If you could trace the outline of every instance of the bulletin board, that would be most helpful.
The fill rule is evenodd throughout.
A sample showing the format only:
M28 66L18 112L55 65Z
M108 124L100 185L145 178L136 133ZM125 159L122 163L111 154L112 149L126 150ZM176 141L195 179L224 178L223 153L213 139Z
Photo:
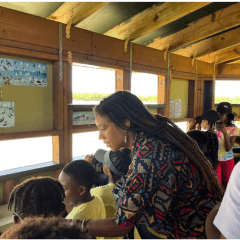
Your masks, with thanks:
M173 119L178 119L187 118L188 108L188 94L189 82L188 80L176 79L171 79L170 101L170 118Z
M13 127L0 128L0 133L21 132L32 131L53 130L53 100L52 77L52 63L34 59L29 59L10 56L0 55L0 58L5 58L26 61L29 63L33 62L46 67L47 83L44 87L42 86L21 85L7 84L2 84L2 102L14 102L15 119L15 123Z

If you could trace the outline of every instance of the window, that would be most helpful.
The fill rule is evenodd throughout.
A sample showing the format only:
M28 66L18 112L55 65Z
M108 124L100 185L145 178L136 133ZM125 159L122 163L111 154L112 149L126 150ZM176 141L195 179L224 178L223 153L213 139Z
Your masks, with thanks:
M100 141L99 138L99 131L92 131L94 132L79 133L73 134L73 141L72 146L73 155L72 153L73 158L91 154L93 154L99 149L111 150L107 147L106 146L101 139Z
M131 92L137 96L139 97L139 99L143 101L143 103L147 104L151 104L153 103L157 104L158 86L158 76L153 74L141 73L134 72L132 73L131 84Z
M186 133L187 131L187 122L175 122L175 123L182 131Z
M52 137L37 137L39 138L34 138L20 139L14 140L0 141L1 156L1 160L0 171L32 165L42 163L49 162L53 161L52 146Z
M215 83L215 103L226 102L226 101L231 103L232 104L240 104L240 97L239 93L240 85L240 80L231 81L229 80L217 80Z
M80 104L78 105L87 104L98 104L102 99L115 92L115 69L106 69L100 68L96 66L79 64L73 64L72 71L72 84L73 104Z

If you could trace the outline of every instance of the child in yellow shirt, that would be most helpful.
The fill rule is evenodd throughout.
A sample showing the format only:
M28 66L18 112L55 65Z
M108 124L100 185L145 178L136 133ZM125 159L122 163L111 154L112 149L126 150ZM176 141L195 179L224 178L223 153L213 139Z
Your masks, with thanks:
M106 175L109 176L109 184L91 189L91 194L99 196L103 201L106 211L106 218L111 218L115 217L116 212L116 208L115 207L116 203L114 200L114 196L112 192L115 185L117 181L119 181L121 177L127 174L129 166L132 160L130 155L131 151L131 150L126 148L118 151L107 151L100 149L95 153L95 159L103 164L103 170Z
M106 214L105 209L103 202L100 197L95 195L91 195L90 190L93 184L95 176L95 171L91 164L85 161L81 160L77 160L71 162L65 166L59 176L59 180L63 187L65 191L66 196L64 200L66 204L73 206L73 208L66 218L70 219L74 219L85 220L90 219L94 220L106 218Z

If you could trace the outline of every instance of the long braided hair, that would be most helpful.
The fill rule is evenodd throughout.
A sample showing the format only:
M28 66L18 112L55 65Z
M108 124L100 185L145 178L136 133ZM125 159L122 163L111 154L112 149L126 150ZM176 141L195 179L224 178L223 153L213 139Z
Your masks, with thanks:
M207 143L207 154L204 154L208 157L209 157L212 164L214 170L216 170L218 163L218 146L219 144L218 139L216 133L215 133L208 131L206 133L208 138Z
M12 210L11 209L14 204L14 212L18 214L18 216L22 219L29 216L41 216L45 217L54 216L58 216L65 213L65 204L63 203L65 196L65 192L62 186L59 181L49 177L40 177L36 178L31 178L16 186L11 193L8 204L8 210Z
M166 117L158 115L154 115L150 113L141 101L134 95L129 92L125 91L119 91L102 100L93 110L102 117L107 117L115 124L122 129L132 131L136 133L143 132L147 134L154 135L158 135L166 139L180 148L189 158L193 162L196 167L201 173L209 190L213 190L220 199L222 199L224 192L224 188L220 183L211 165L202 152L196 142L192 139L186 134L175 124L171 120ZM126 119L130 121L131 125L130 127L127 127L123 124Z

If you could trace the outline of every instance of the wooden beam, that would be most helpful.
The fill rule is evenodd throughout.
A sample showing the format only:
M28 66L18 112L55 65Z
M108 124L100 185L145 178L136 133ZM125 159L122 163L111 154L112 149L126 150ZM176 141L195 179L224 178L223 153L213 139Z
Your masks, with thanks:
M239 77L240 73L240 65L239 63L237 64L220 64L218 68L218 72L217 79L219 75L223 75L227 77L229 75L238 75Z
M126 21L106 32L105 35L113 37L120 39L125 40L130 36L130 40L133 40L149 33L174 21L211 3L209 2L167 2L159 6L154 5L151 7L136 15L129 20Z
M187 46L208 37L228 29L240 25L239 18L240 7L240 3L236 3L224 9L218 11L214 13L202 18L197 21L190 23L188 27L176 33L164 38L156 38L153 43L149 44L148 46L162 50L166 49L169 41L170 46L168 50L177 50L182 47Z
M71 17L70 12L71 8L73 11L73 16L72 23L74 26L88 17L109 3L107 2L65 2L52 14L47 19L59 22L66 24L69 22Z
M211 63L215 63L214 62L217 56L217 62L218 64L231 61L238 59L240 59L240 45L237 45L224 50L220 51L210 54L207 55L199 58L199 60Z
M31 138L38 137L51 136L55 136L59 135L59 136L63 135L63 131L59 130L48 130L46 131L39 131L21 132L5 133L1 133L0 136L0 141L3 140L11 140L16 139Z
M193 44L186 48L177 50L178 51L174 51L175 54L181 55L187 57L193 57L196 50L197 52L197 59L208 54L215 52L220 51L225 49L239 44L240 32L240 27L236 29L232 30L222 34L209 38Z

